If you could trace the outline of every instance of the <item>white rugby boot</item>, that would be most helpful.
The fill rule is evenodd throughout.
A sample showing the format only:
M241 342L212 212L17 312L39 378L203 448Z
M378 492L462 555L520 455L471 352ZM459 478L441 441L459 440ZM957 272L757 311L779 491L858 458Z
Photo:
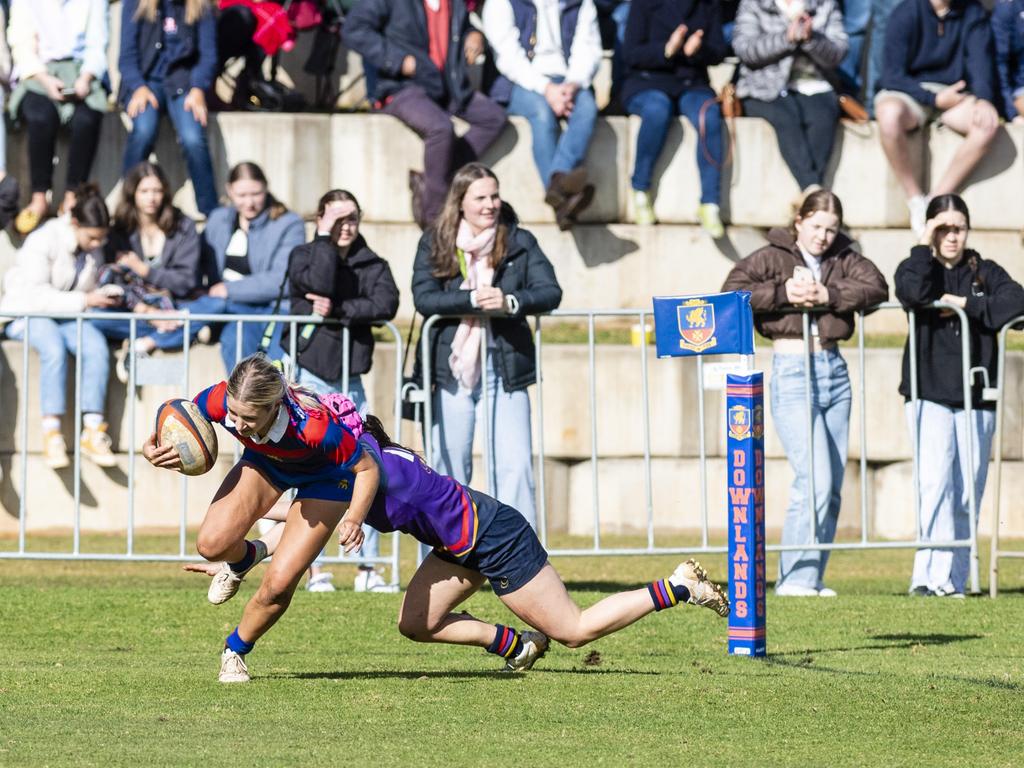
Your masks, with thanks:
M690 559L679 565L669 579L673 585L686 587L690 594L688 603L709 608L724 618L729 616L730 610L729 600L722 588L708 579L706 571L696 560Z
M546 653L549 643L547 636L540 632L532 631L525 631L520 634L520 639L523 645L521 651L515 656L506 660L505 671L515 672L530 670L537 661Z
M237 592L243 578L256 565L268 556L266 545L263 541L257 539L253 542L256 548L254 563L246 571L239 573L233 572L226 562L222 563L219 571L213 577L208 592L208 601L215 605L223 604L232 598Z
M218 679L220 683L240 683L249 682L251 679L245 662L243 656L233 651L229 648L225 648L221 656L221 664Z

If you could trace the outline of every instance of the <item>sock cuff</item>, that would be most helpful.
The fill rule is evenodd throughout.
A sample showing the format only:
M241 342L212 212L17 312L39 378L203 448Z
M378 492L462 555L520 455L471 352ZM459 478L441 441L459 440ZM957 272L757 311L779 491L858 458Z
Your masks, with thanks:
M254 565L256 559L257 547L256 542L246 540L246 553L241 560L234 562L229 562L228 567L236 573L241 573L247 570Z
M496 627L496 632L495 639L487 649L487 652L507 658L512 657L518 653L518 649L521 645L519 633L510 627L498 624Z
M652 599L656 611L660 611L675 606L680 602L684 602L689 598L689 594L685 587L677 587L671 584L670 580L666 578L655 581L648 585L648 590Z
M252 642L247 642L241 639L238 633L238 627L228 636L225 642L225 646L235 652L241 655L245 655L251 651L256 643Z

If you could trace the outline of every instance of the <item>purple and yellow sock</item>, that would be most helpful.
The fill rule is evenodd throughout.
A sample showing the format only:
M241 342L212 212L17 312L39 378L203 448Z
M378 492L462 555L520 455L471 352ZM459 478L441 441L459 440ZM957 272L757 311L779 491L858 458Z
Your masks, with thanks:
M242 640L238 634L238 627L225 639L225 647L240 655L244 655L250 652L253 648L255 643Z
M246 554L240 561L227 563L229 568L236 573L243 573L253 566L255 562L257 550L255 542L246 540Z
M498 624L496 627L496 635L494 641L486 648L487 652L506 658L513 658L519 654L523 647L519 633L515 629Z
M672 584L667 578L650 583L647 587L654 604L655 610L660 611L688 601L690 597L690 591L684 586Z

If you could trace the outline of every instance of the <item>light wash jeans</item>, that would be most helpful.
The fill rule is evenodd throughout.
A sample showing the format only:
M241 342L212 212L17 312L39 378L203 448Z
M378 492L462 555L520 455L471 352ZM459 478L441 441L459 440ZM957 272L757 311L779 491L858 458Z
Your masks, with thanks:
M68 368L68 353L77 357L82 366L80 398L82 413L104 414L110 364L110 353L106 339L100 330L87 321L82 323L82 354L78 356L76 321L44 318L29 318L29 343L39 356L41 368L40 372L41 410L44 416L63 416L67 411L66 388ZM24 340L25 331L24 320L19 319L8 325L7 334L11 339Z
M773 355L770 398L773 421L794 474L782 537L782 544L831 543L835 536L848 448L848 436L852 394L846 363L838 351L822 351L811 356L811 367L814 493L815 520L811 518L808 508L810 446L807 431L805 367L805 355ZM781 552L779 578L776 587L785 585L819 589L823 584L823 577L829 556L829 551L807 550Z
M562 131L561 124L543 95L514 84L507 110L510 115L525 116L531 125L533 157L543 185L546 189L553 173L570 171L581 165L585 159L597 115L597 107L592 89L582 89L577 92L572 112L566 123L566 129Z
M994 411L974 409L970 424L965 411L928 401L919 400L916 411L913 403L907 402L905 407L911 439L918 442L920 505L918 523L921 540L964 540L970 538L969 497L967 488L966 445L967 430L971 429L973 453L972 461L977 509L981 506L986 479L994 429ZM947 589L964 594L969 572L969 546L952 548L921 548L915 554L910 590L923 586L931 590Z
M319 394L329 394L342 391L342 380L328 382L305 369L296 366L294 377L297 383ZM345 393L354 404L362 417L368 413L368 404L361 376L357 375L350 375L348 389ZM368 524L364 524L362 528L364 535L364 541L359 553L365 558L372 559L379 557L380 549L380 535L378 531ZM283 358L288 363L290 359L286 354ZM373 565L368 561L365 565ZM315 564L320 564L318 559Z

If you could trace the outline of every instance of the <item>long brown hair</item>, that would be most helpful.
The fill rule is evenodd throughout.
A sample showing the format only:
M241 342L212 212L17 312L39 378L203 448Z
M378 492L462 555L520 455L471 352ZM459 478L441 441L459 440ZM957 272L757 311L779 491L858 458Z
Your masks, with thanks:
M77 226L87 228L108 229L110 225L109 213L99 188L95 183L87 182L78 186L75 191L76 201L71 211L71 216Z
M263 185L266 190L266 209L269 209L269 220L275 220L289 211L286 205L277 200L269 190L269 184L263 171L256 163L249 161L244 161L237 164L230 170L227 181L229 185L243 179L255 181Z
M843 210L841 202L837 195L826 189L818 189L808 194L802 201L790 227L790 233L795 240L797 236L795 225L796 221L805 219L820 211L836 215L839 229L843 224Z
M182 0L185 7L185 22L190 25L195 24L210 8L209 0ZM143 19L151 23L156 21L161 3L160 0L139 0L136 12L133 18L137 21Z
M170 186L164 171L157 165L146 160L132 167L125 176L121 191L121 196L118 202L113 219L113 227L128 236L139 228L139 217L134 198L139 185L144 178L155 177L162 187L163 198L155 217L156 224L167 235L172 234L177 226L181 213L171 202Z
M456 240L462 216L461 206L469 186L480 179L491 178L498 182L497 177L490 168L478 161L463 166L455 173L443 206L434 226L430 260L434 277L447 278L455 276L459 271ZM490 267L497 268L507 254L508 224L509 218L505 213L504 203L497 218L497 230L494 247L490 255Z

